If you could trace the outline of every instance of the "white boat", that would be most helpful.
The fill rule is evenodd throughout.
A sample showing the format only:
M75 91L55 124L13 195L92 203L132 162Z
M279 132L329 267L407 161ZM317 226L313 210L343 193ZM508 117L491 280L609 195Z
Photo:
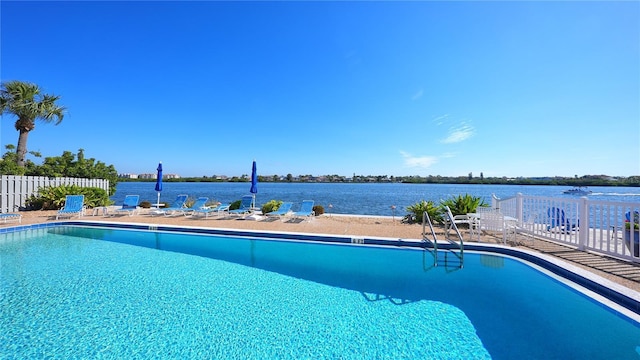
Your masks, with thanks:
M574 187L574 188L567 190L566 189L563 193L565 194L580 195L588 195L592 193L592 191L587 189L586 187Z

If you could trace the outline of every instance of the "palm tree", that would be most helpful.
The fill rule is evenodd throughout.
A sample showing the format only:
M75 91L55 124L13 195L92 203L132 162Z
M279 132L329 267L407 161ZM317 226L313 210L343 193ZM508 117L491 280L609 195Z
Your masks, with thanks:
M17 166L24 167L27 150L27 140L29 132L35 129L35 119L49 123L55 120L55 125L58 125L62 120L66 111L66 107L55 104L60 98L60 96L41 94L41 89L35 84L19 81L10 81L2 84L0 92L0 114L12 114L18 117L14 127L19 131L19 137L17 147Z

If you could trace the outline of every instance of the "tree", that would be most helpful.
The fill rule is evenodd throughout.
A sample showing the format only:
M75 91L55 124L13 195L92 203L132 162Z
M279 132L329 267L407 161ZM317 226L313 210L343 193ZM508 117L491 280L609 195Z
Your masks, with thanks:
M30 160L26 160L24 167L18 167L17 162L17 155L15 151L15 146L12 144L7 144L5 147L7 151L0 160L0 174L7 175L25 175L33 172L38 167L35 163ZM29 153L36 157L41 157L40 153L31 151Z
M15 123L15 127L19 134L16 154L18 167L25 167L25 157L27 153L27 140L29 132L35 130L35 120L38 119L47 123L55 121L56 126L63 120L66 108L55 103L61 98L54 95L42 94L40 87L34 84L20 81L10 81L2 84L0 92L0 113L5 115L5 113L14 115L18 118Z

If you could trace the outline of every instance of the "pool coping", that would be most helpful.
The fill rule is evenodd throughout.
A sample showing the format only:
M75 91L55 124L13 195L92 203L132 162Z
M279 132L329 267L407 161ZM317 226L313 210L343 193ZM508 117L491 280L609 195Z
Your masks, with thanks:
M430 248L420 239L410 239L364 236L343 236L332 234L281 232L258 230L244 230L220 228L165 225L160 225L144 223L132 223L80 220L68 220L26 225L22 225L0 228L0 234L26 230L48 228L60 226L93 226L97 227L133 230L191 233L195 234L244 237L257 237L278 240L321 242L325 243L373 246L400 247L419 249ZM478 243L464 243L464 251L496 253L525 261L540 267L562 278L570 281L640 316L640 293L598 275L554 257L528 250L511 248L503 245ZM450 250L453 246L447 242L438 242L438 250Z

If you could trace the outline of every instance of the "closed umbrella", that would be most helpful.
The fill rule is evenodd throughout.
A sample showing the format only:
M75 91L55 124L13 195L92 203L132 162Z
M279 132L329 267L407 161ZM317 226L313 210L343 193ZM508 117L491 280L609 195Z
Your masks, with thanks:
M255 198L257 197L254 195L258 193L257 184L258 183L256 166L256 162L254 159L252 167L251 184L250 193L254 194L253 197L253 201L252 208L255 208L256 204Z
M163 170L161 161L158 165L157 170L157 179L155 187L155 191L157 191L157 200L156 207L159 208L160 206L160 194L162 190L162 186Z

